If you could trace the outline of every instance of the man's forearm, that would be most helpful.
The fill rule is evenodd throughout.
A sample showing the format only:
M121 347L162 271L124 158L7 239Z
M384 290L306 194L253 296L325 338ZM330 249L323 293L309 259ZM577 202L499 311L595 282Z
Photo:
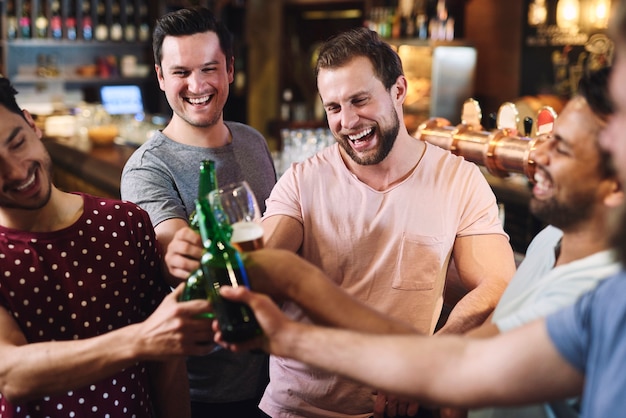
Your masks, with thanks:
M482 289L480 286L468 293L454 306L444 326L438 332L438 334L461 334L471 330L482 325L487 318L491 315L497 304L501 293L501 289Z
M522 404L570 396L581 392L583 377L561 357L548 338L544 323L538 321L528 326L487 340L448 335L436 337L398 335L394 336L383 336L290 323L269 345L279 355L292 358L322 369L345 376L385 392L417 400L425 404L464 407ZM513 350L509 348L524 346L525 350Z
M0 368L0 391L9 400L22 402L28 400L81 387L109 376L139 361L134 343L133 325L122 329L93 338L76 341L59 341L28 344L19 346L5 346L0 349L0 355L3 359L3 364Z
M290 300L299 305L310 319L318 324L376 333L415 333L415 329L409 325L401 322L371 308L354 298L334 283L318 268L295 254L285 250L267 250L249 253L248 271L254 290L271 296L278 301Z

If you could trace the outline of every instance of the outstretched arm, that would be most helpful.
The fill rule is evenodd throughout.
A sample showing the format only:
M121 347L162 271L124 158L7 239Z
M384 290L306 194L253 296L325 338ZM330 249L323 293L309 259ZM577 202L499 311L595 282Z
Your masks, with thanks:
M412 326L401 322L371 308L350 295L334 283L318 268L289 250L282 250L262 249L247 254L246 266L253 290L270 295L277 301L292 300L300 306L311 320L318 324L376 333L413 333L417 332Z
M382 336L351 331L326 328L289 321L268 297L242 289L223 288L221 293L226 297L250 305L266 334L254 342L240 345L223 344L234 350L248 349L256 345L275 355L292 358L320 368L340 374L387 392L413 398L425 404L469 407L525 403L558 398L579 394L582 387L583 377L560 356L550 340L543 319L508 333L489 339L471 339L466 337L445 335L434 338L414 335ZM219 331L215 336L219 342Z
M0 391L11 402L20 402L81 387L109 376L139 361L152 361L169 360L172 356L208 354L213 348L208 342L213 341L213 334L205 319L196 319L195 315L211 310L209 301L198 300L181 303L177 301L183 289L182 285L166 297L156 310L145 321L127 326L96 337L81 340L29 343L10 314L4 309L0 308Z

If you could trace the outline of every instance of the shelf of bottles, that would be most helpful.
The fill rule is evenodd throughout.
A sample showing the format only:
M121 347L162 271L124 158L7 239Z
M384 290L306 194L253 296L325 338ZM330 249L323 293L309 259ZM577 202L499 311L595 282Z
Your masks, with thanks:
M421 40L444 41L454 41L454 29L455 21L453 17L448 15L445 0L436 0L436 13L429 16L428 4L430 0L398 0L389 2L384 6L372 7L366 20L366 26L379 33L382 38L393 39L409 39L413 38Z
M9 42L37 44L37 40L44 42L51 41L142 42L148 42L151 35L150 20L148 4L145 0L7 0L3 32L3 38Z

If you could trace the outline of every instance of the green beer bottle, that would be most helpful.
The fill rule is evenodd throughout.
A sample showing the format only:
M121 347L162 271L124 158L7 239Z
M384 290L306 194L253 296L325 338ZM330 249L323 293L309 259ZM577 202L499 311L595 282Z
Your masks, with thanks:
M201 260L201 268L203 277L209 284L209 297L212 302L214 311L219 323L224 340L230 342L238 342L246 340L261 334L261 330L252 311L247 305L223 299L219 293L221 286L244 286L249 287L249 281L241 255L230 243L230 236L223 230L214 213L206 197L198 199L196 203L196 212L198 216L198 224L205 251Z
M209 299L211 292L210 288L211 284L205 277L201 268L200 267L188 276L181 296L179 301L185 301L197 299ZM215 316L211 311L197 315L201 318L213 319Z
M198 198L206 197L211 191L218 189L217 177L216 173L215 162L212 160L203 160L200 166L200 170L198 190ZM196 231L198 231L198 223L196 209L190 214L189 219L190 227Z

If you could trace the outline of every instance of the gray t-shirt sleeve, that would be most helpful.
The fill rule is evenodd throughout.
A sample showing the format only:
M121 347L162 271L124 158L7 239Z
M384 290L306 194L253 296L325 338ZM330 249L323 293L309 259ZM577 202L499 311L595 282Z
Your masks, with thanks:
M179 190L180 185L174 182L174 177L167 166L151 152L151 148L142 146L135 152L127 162L123 170L121 180L121 198L135 203L147 211L154 226L168 219L179 218L187 220L189 215L186 210L181 194L194 195L195 187L191 190Z

